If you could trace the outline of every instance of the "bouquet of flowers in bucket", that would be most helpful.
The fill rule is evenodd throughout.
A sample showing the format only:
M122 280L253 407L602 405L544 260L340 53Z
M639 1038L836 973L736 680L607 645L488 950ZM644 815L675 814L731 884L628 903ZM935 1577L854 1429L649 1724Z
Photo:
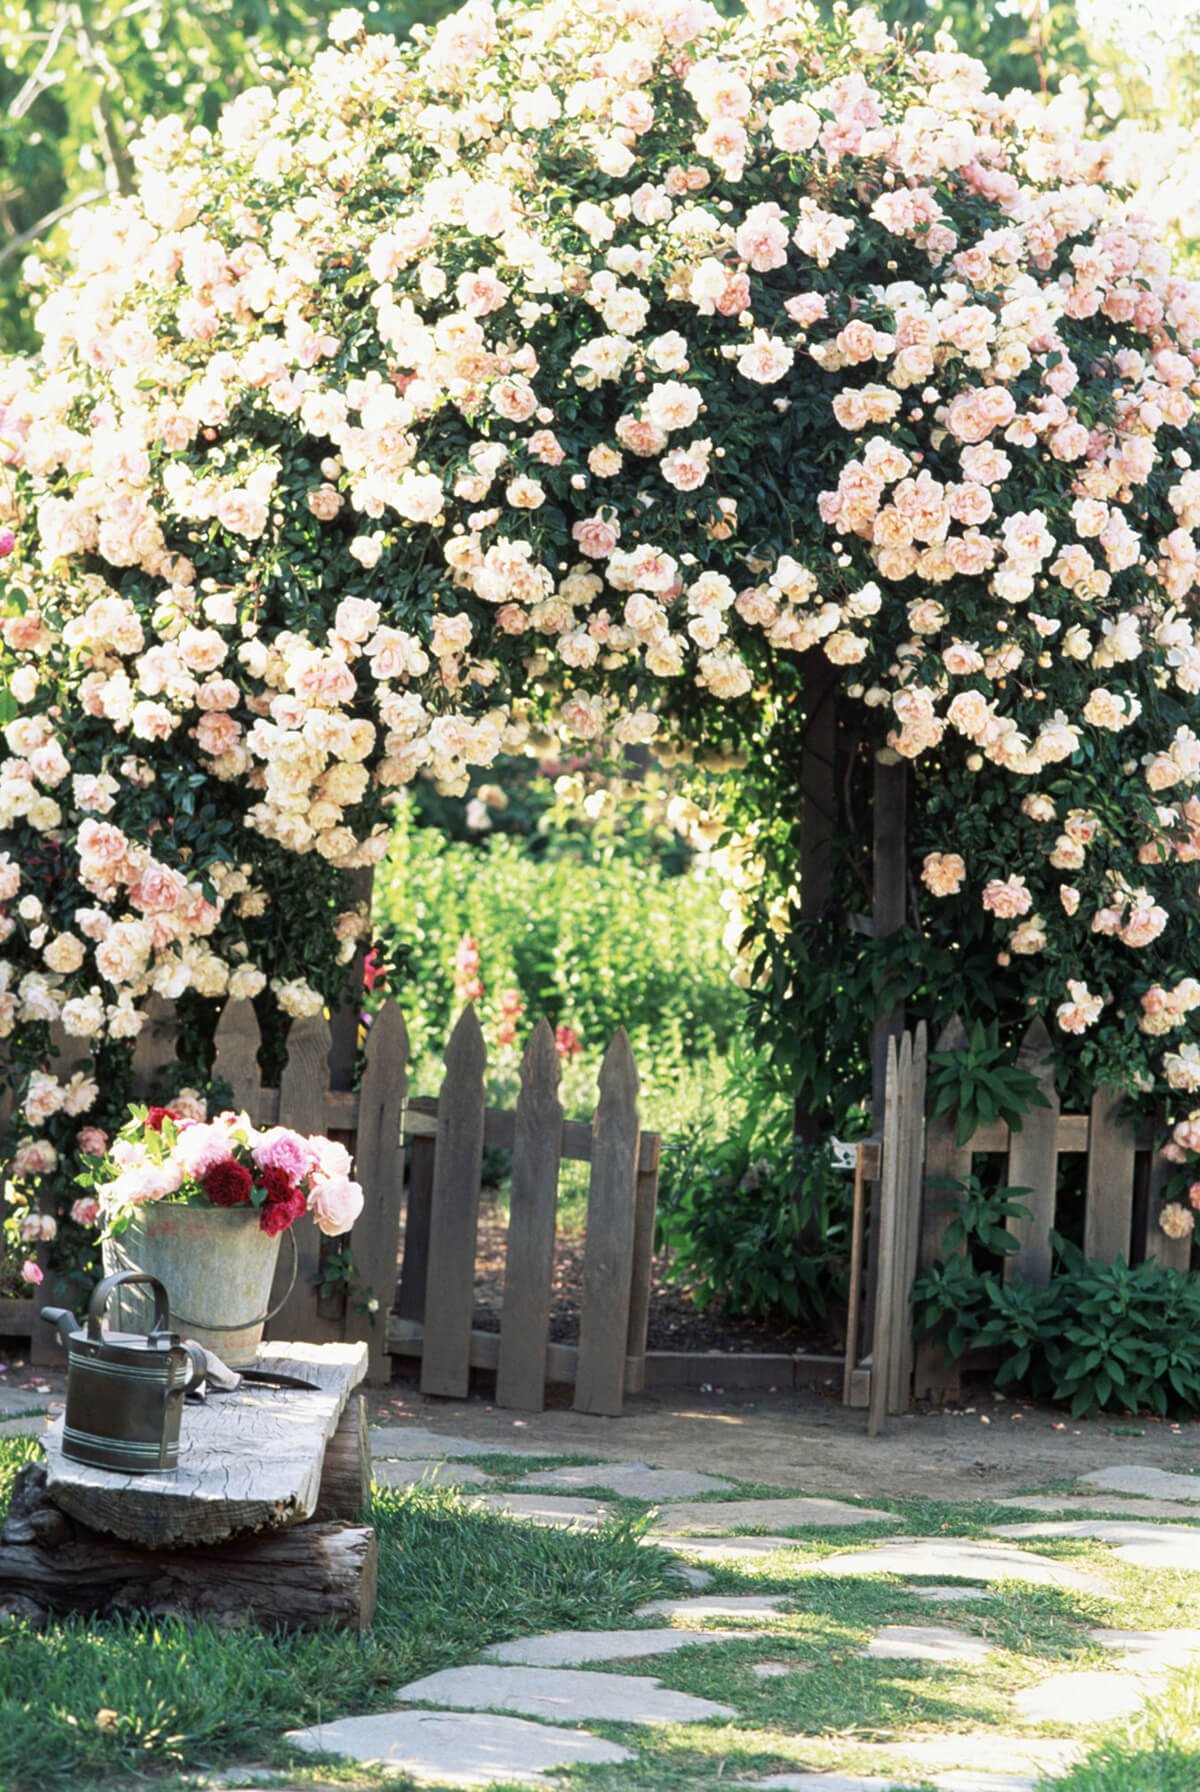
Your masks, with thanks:
M272 1236L285 1232L302 1214L309 1213L320 1231L334 1237L348 1232L364 1206L362 1188L351 1179L352 1159L344 1146L323 1136L305 1136L279 1125L259 1131L245 1114L225 1113L211 1121L194 1118L165 1106L136 1107L104 1156L89 1159L77 1181L94 1190L95 1216L109 1236L122 1232L136 1213L150 1203L168 1202L225 1208L257 1208L261 1230Z

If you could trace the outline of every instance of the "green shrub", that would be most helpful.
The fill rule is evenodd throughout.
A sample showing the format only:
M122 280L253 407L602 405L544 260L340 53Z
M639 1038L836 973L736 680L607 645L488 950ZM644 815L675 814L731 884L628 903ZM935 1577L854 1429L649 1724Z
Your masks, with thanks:
M1112 1264L1089 1261L1067 1246L1057 1274L1040 1290L1018 1275L1004 1282L992 1271L979 1271L966 1256L935 1265L918 1279L913 1296L916 1332L934 1339L952 1361L972 1348L999 1349L1002 1358L994 1379L998 1386L1014 1386L1068 1405L1075 1418L1107 1410L1200 1413L1200 1280L1149 1262L1132 1269L1123 1260Z
M757 1064L744 1084L741 1108L723 1128L711 1111L691 1124L664 1154L659 1213L659 1240L671 1251L670 1276L689 1287L701 1309L717 1300L731 1313L766 1318L783 1316L798 1325L822 1326L833 1303L844 1300L848 1252L847 1206L851 1183L846 1171L835 1167L833 1145L806 1146L793 1139L791 1104Z
M477 845L446 839L438 830L415 825L409 809L401 808L389 857L376 876L375 927L393 971L390 984L406 1012L415 1060L439 1056L463 999L455 979L455 951L466 936L478 946L479 1008L489 1046L490 1071L515 1092L516 1047L539 1014L575 1032L582 1051L564 1079L564 1101L587 1114L594 1104L594 1077L604 1050L618 1026L627 1028L638 1063L646 1102L667 1093L689 1070L728 1048L743 1024L744 998L730 980L731 961L721 942L725 921L718 879L698 862L674 876L644 854L645 842L611 835L601 843L583 831L533 843L497 833ZM515 1043L501 1046L500 996L516 990L523 1006Z

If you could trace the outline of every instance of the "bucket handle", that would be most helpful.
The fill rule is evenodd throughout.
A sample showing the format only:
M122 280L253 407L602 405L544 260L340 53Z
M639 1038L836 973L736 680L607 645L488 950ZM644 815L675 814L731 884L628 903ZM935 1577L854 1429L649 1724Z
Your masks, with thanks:
M299 1263L298 1250L293 1230L290 1226L286 1233L292 1248L292 1269L287 1288L280 1300L263 1315L233 1323L220 1324L207 1321L203 1322L174 1311L171 1316L178 1325L197 1327L207 1332L222 1333L239 1332L249 1327L264 1324L277 1315L290 1297L297 1281ZM118 1280L122 1278L116 1277L109 1280ZM148 1281L154 1278L142 1277Z
M102 1318L111 1294L119 1286L137 1283L147 1284L153 1289L155 1309L153 1324L148 1335L152 1337L170 1331L170 1318L166 1288L157 1278L141 1270L125 1270L107 1276L96 1285L90 1298L87 1315L87 1336L90 1341L98 1343L102 1340Z

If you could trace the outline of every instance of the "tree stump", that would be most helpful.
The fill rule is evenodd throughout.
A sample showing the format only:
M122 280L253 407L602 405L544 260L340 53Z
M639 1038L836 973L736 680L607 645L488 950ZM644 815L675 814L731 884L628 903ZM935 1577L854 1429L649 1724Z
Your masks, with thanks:
M20 1616L39 1624L71 1613L103 1617L133 1613L174 1614L233 1627L251 1622L307 1631L330 1625L363 1631L372 1623L376 1604L377 1546L374 1530L364 1525L310 1522L202 1547L145 1550L89 1529L50 1501L44 1464L30 1464L18 1474L7 1519L0 1535L0 1615Z

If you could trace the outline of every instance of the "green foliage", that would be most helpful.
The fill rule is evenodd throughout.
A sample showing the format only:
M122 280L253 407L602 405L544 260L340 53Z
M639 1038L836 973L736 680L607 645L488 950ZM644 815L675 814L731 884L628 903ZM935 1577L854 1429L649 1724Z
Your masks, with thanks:
M976 1175L970 1174L959 1182L940 1183L936 1179L928 1186L952 1188L955 1213L944 1233L944 1248L949 1254L977 1243L987 1252L1002 1256L1018 1249L1017 1241L1009 1227L1010 1220L1030 1217L1030 1210L1015 1197L1033 1192L1025 1187L987 1188Z
M1027 1108L1050 1105L1033 1075L1008 1062L1009 1052L999 1039L996 1027L975 1021L965 1047L930 1054L931 1119L953 1111L957 1116L957 1142L964 1146L976 1131L999 1120L1019 1132Z
M626 1027L642 1072L644 1099L669 1087L686 1069L729 1047L742 1023L745 1001L729 979L729 959L720 941L725 919L716 878L697 864L679 876L667 876L655 859L645 857L637 836L555 832L539 838L541 857L532 858L521 839L496 834L477 846L448 840L434 830L415 826L408 810L401 807L390 854L376 876L375 927L413 1033L414 1057L440 1052L462 1002L455 992L455 950L465 935L477 941L484 994L479 1002L494 1061L499 995L515 989L524 1005L519 1040L538 1016L575 1030L592 1075L616 1028Z
M845 1296L848 1175L834 1165L832 1145L806 1145L793 1139L791 1104L760 1065L747 1067L741 1112L721 1131L710 1114L688 1127L665 1154L659 1208L659 1240L672 1251L670 1275L690 1288L702 1309L715 1300L732 1313L787 1319L801 1325L822 1325L831 1303Z
M1003 1356L995 1380L1068 1405L1075 1418L1110 1410L1193 1413L1200 1411L1200 1286L1193 1277L1148 1262L1136 1267L1086 1261L1070 1250L1068 1265L1042 1290L1015 1276L1003 1284L995 1274L977 1271L965 1256L937 1264L920 1276L913 1295L916 1333L933 1337L952 1360L974 1348L998 1349Z

